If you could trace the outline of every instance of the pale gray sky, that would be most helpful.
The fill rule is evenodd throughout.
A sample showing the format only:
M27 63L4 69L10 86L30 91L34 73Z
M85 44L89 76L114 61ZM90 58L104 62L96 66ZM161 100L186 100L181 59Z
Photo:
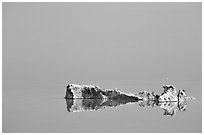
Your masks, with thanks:
M3 3L3 80L76 80L85 79L89 80L126 79L130 80L135 79L142 79L161 80L167 77L172 80L197 81L201 81L202 77L202 37L202 21L202 4L200 3Z

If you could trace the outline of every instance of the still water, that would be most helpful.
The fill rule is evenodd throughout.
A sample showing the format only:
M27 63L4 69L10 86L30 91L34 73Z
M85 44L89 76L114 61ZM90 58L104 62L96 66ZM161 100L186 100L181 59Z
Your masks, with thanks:
M196 100L188 101L184 111L179 111L177 107L175 107L176 110L174 116L165 115L165 110L160 106L152 105L136 102L129 104L122 104L116 107L110 105L110 106L103 107L96 109L89 109L76 112L68 111L67 101L63 98L65 95L66 87L68 83L87 84L97 85L102 88L116 88L120 91L128 93L135 93L146 90L155 92L156 94L160 94L163 92L162 87L165 82L157 81L115 80L104 81L82 81L78 82L56 81L3 81L3 100L2 128L3 132L8 132L12 133L19 132L36 132L40 133L45 132L78 132L76 133L85 132L98 132L96 133L105 132L114 133L123 132L137 132L135 133L143 132L147 133L156 132L176 133L181 132L202 132L202 86L201 82L171 82L177 89L186 89L187 96L191 96L196 98ZM80 104L80 101L76 102Z

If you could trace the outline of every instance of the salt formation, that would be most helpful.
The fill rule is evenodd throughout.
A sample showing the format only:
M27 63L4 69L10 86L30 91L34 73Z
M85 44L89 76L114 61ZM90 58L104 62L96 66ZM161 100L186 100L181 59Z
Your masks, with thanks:
M158 100L161 101L178 101L178 100L175 87L172 85L165 85L164 87L163 85L163 89L164 91L161 95Z
M160 102L172 102L183 101L191 99L196 99L192 97L188 97L185 92L185 90L179 90L178 94L176 91L176 88L172 85L164 85L163 88L163 93L161 95L157 95L153 92L144 91L140 92L137 94L136 95L139 99L146 100L152 100Z
M143 91L136 94L129 94L121 92L116 89L102 89L97 86L89 85L83 85L69 84L67 87L66 92L65 99L122 99L127 100L131 99L138 100L151 100L159 102L171 102L184 101L190 99L196 99L192 97L187 97L185 93L185 90L179 90L179 92L177 94L176 89L173 85L167 85L163 86L163 93L160 95L158 95L153 92Z
M138 100L138 96L137 98L134 94L127 94L119 91L115 89L102 89L97 86L89 85L83 85L69 84L67 87L65 98L66 99L106 99L104 98L111 99L131 99Z

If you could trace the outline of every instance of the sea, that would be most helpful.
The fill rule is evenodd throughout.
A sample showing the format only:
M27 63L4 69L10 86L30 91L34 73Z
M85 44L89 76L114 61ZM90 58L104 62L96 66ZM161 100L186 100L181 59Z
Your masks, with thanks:
M202 133L202 83L195 81L183 81L171 82L139 80L120 80L80 81L63 80L45 81L29 81L11 80L7 81L3 80L2 87L3 88L2 95L2 133ZM67 101L64 98L66 91L66 86L71 83L83 85L95 85L105 89L117 88L119 91L127 93L137 93L141 91L152 91L157 94L161 94L163 91L163 85L170 84L175 86L177 91L180 89L185 89L187 95L196 98L195 100L190 100L185 103L184 108L178 108L178 105L155 105L138 102L123 104L116 106L110 106L98 107L87 109L83 109L76 111L68 111ZM85 107L81 104L78 104L78 107ZM166 112L168 109L173 112Z

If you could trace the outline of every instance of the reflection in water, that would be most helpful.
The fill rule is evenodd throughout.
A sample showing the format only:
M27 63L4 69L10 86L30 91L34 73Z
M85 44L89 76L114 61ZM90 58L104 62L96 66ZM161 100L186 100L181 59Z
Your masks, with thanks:
M185 111L187 106L187 102L186 100L184 101L167 102L159 102L148 100L140 102L139 101L139 106L142 107L155 107L157 106L163 109L164 110L164 114L162 115L169 116L175 116L177 110L181 111Z
M163 109L164 110L164 114L162 115L169 116L175 116L177 110L182 111L186 111L187 101L168 102L160 102L152 100L144 100L146 101L138 100L130 100L112 99L65 99L66 101L67 107L67 111L70 112L75 112L86 111L103 109L107 107L116 107L130 103L139 103L139 106L142 107L159 107Z

